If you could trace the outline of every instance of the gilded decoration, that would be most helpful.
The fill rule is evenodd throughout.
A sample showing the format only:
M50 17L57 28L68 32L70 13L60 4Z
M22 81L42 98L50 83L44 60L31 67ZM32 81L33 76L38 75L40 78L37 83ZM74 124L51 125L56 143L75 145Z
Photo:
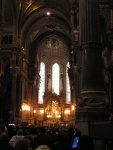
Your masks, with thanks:
M56 37L48 37L50 38L46 38L48 39L44 41L43 46L42 44L40 49L43 56L43 52L45 56L46 54L49 58L49 56L61 57L61 52L63 56L64 55L68 55L68 50L66 44L60 39Z
M23 0L20 0L20 10L21 8L24 12L27 11L27 15L28 14L42 6L43 6L43 0L38 1L38 2L34 0L25 0L23 3Z
M45 108L44 106L45 111L43 112L46 114L44 114L46 122L49 124L53 124L54 123L56 124L61 122L62 121L63 113L62 111L65 101L62 96L56 95L55 93L53 94L49 94L44 97L44 104Z

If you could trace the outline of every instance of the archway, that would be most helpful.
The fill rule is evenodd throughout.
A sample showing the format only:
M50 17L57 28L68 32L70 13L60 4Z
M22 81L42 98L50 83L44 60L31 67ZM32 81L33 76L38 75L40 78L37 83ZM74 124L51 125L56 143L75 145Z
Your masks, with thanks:
M44 107L45 105L44 110L44 119L46 123L46 124L51 126L52 125L58 125L63 123L63 115L64 115L63 113L64 99L58 95L54 93L49 95L45 97L44 98Z

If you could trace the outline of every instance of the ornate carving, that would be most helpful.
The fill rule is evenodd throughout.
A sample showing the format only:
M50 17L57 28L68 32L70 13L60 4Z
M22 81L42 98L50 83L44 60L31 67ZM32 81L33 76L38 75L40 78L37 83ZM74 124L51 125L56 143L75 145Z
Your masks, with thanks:
M97 96L93 96L84 100L84 105L86 106L93 107L104 106L105 103L103 98L95 97Z
M78 98L77 105L77 107L96 107L105 106L105 102L104 98L103 98L96 96L91 96L87 98L81 98L83 97Z
M77 101L77 107L84 107L84 101L80 96Z

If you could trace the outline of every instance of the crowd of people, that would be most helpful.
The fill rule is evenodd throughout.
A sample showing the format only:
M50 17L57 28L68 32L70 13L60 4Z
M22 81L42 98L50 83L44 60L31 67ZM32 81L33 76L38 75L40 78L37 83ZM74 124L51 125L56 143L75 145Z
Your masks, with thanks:
M91 150L113 150L113 140L111 139L105 139L104 143L104 149L100 148L99 149L98 141L96 147L95 146L95 140L88 136L83 136L80 130L79 129L72 126L21 126L14 126L16 125L5 126L4 124L0 124L0 150L86 150L84 149Z
M73 136L74 136L75 130L73 127L50 127L42 126L38 127L30 126L24 127L26 126L14 126L12 125L7 127L2 125L0 127L0 150L37 150L41 149L48 150L68 150L70 149Z
M56 127L42 126L37 127L31 126L14 126L12 125L7 127L3 125L1 125L0 128L0 150L73 150L78 149L73 147L72 146L72 142L73 144L74 137L81 137L81 132L77 129L71 126L60 126ZM91 148L93 147L93 145L92 147L91 143L89 149L91 150L95 150ZM81 144L84 145L84 143Z

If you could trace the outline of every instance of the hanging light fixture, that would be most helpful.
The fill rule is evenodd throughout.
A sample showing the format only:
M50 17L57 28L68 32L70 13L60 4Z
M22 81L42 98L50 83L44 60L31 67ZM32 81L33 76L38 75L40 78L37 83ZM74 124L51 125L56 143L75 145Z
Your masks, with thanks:
M51 15L50 11L47 11L46 15L49 16Z

